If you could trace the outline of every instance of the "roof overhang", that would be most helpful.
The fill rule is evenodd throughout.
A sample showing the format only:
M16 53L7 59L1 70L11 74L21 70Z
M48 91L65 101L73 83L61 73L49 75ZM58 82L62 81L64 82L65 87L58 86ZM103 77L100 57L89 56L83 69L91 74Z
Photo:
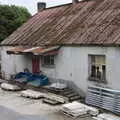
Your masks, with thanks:
M20 54L27 48L21 47L15 47L7 51L7 54Z
M54 46L50 47L31 47L27 48L23 47L15 47L7 51L7 54L26 54L39 55L54 55L58 54L58 49L59 51L60 46Z

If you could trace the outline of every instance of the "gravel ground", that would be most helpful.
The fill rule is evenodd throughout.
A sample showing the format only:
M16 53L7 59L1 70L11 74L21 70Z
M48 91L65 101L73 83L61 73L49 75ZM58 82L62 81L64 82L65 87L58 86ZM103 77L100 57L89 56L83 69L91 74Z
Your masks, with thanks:
M3 91L1 88L0 91L0 114L1 112L0 120L71 120L73 119L63 114L60 110L60 106L53 106L43 103L42 104L42 100L33 100L26 98L20 97L20 96L19 92L15 92ZM78 118L75 120L93 120L89 117L87 118Z

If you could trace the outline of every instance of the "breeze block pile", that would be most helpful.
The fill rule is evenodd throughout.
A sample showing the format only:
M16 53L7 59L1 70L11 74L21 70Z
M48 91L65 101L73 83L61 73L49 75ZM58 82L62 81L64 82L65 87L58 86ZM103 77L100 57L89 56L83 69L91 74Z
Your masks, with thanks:
M99 114L99 110L97 109L86 105L78 102L76 101L71 103L65 104L63 105L61 109L61 110L63 113L68 115L74 118L81 116L88 115L90 115L95 116Z

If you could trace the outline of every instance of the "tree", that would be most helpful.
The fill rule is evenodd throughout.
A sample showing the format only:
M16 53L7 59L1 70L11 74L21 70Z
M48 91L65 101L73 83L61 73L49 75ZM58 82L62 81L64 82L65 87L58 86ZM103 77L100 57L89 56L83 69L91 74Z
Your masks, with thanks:
M0 42L6 38L8 36L19 27L31 17L31 15L26 8L12 5L13 6L4 5L0 5Z

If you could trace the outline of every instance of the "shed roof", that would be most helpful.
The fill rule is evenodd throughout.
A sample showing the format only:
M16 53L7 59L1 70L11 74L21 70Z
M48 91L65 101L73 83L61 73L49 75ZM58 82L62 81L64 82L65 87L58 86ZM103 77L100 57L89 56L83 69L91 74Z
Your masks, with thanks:
M25 45L31 46L52 45L120 45L120 0L85 0L75 4L69 4L57 7L50 8L39 12L36 14L23 25L19 28L0 44L5 45Z
M25 47L18 46L20 47L15 47L7 51L8 54L27 54L25 53L29 54L40 55L52 54L50 55L54 54L57 54L60 47L59 46L49 47L31 47L33 48L29 47L31 48Z

